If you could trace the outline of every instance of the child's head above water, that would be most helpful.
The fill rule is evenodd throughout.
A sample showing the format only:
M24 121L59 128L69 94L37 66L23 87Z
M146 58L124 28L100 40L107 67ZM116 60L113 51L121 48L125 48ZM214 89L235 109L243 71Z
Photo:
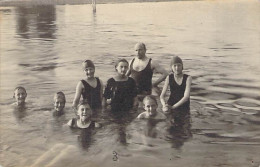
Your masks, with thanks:
M65 106L66 101L65 94L62 92L57 92L56 94L55 92L54 99L54 107L55 111L60 112L62 111Z
M81 102L80 102L77 108L77 115L78 115L80 120L83 122L89 120L90 120L90 119L92 115L92 111L88 103L83 101Z
M84 71L87 77L87 78L91 78L94 77L95 70L95 66L93 62L90 60L85 60L82 64L83 71Z
M125 59L118 59L120 60L116 61L115 66L116 71L120 74L126 74L126 73L128 69L129 64L127 60Z
M156 116L157 112L157 110L158 106L157 101L155 97L156 96L148 95L143 99L144 108L147 113L148 111L149 116L151 117Z
M13 97L15 98L16 102L17 105L21 105L25 104L25 101L27 96L26 89L24 87L18 86L20 87L17 87L14 89L14 93Z
M176 74L181 74L183 69L183 63L181 58L177 56L173 56L171 60L171 64L170 64L172 71Z

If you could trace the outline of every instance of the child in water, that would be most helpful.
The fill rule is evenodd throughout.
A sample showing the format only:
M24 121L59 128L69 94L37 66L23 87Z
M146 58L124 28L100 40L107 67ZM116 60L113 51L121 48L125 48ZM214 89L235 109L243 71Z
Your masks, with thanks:
M92 114L92 110L89 104L84 101L80 103L78 107L77 114L78 118L74 118L68 121L67 125L73 128L82 128L80 129L91 128L100 127L100 124L96 123L95 122L91 120Z
M100 79L96 77L94 77L95 69L94 63L90 60L86 60L82 63L83 71L85 72L86 76L86 78L79 81L76 88L76 93L73 102L73 108L75 111L79 103L81 95L82 95L83 99L83 100L87 101L93 111L94 110L100 108L101 108L102 100L103 89L103 85Z
M65 106L66 101L65 94L62 92L57 92L56 94L55 92L54 99L54 107L55 111L53 112L53 116L54 115L58 116L63 114L63 110Z
M23 106L25 105L25 101L27 96L26 89L24 87L18 86L20 87L16 87L14 90L14 93L13 98L15 98L16 102L14 103L18 106Z
M119 113L124 111L128 111L134 107L132 106L137 106L138 102L136 96L137 96L136 85L135 80L132 78L127 76L126 74L129 65L127 60L123 59L121 59L117 61L115 65L115 69L117 73L117 75L111 78L107 81L107 84L104 93L104 100L105 106L108 104L108 100L111 100L111 111L114 112Z
M179 111L185 112L189 112L190 106L190 92L192 79L190 75L183 74L183 64L182 59L177 56L174 56L171 61L170 65L173 72L167 76L162 92L160 96L160 99L163 106L163 110L164 112L168 112L168 110L175 109ZM166 104L164 98L169 85L170 87L170 96Z
M145 112L140 113L137 118L140 119L166 119L166 117L163 113L159 112L157 112L158 105L155 97L151 95L147 95L143 100L143 101Z

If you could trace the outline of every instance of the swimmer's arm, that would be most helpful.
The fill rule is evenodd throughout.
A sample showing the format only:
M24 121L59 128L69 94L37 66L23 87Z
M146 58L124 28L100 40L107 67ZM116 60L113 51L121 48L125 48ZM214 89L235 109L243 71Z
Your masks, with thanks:
M102 99L102 108L105 109L107 105L107 100L104 96Z
M173 109L177 108L183 104L188 100L190 96L190 92L192 80L191 76L190 75L187 79L186 84L186 86L183 98L178 102L172 106L172 110Z
M108 97L106 96L108 96L110 87L109 80L108 80L104 90L104 92L102 100L102 106L104 110L108 104L107 101L107 99Z
M80 81L79 81L76 87L76 91L75 96L74 98L72 107L74 110L75 112L77 109L77 107L79 103L81 95L83 88L82 82Z
M133 82L133 86L132 91L134 97L133 102L133 107L136 111L138 108L139 102L137 94L137 90L136 83L133 79L134 84Z
M68 121L67 125L70 127L72 127L72 119Z
M137 110L139 105L139 101L137 95L134 99L133 108L135 110Z
M160 97L161 104L162 104L164 108L166 105L165 99L164 98L169 85L169 76L167 76L167 77L164 84Z
M131 74L131 66L133 59L132 59L129 64L129 67L127 72L126 73L127 76L130 76Z
M103 91L104 85L103 87L103 83L100 79L101 88L100 89L100 98L102 101L103 97Z
M151 64L153 70L154 69L156 73L160 73L161 75L152 85L152 86L156 86L163 81L164 81L168 74L168 73L163 67L159 65L159 63L153 60L152 60Z
M101 93L100 97L102 102L101 106L102 104L102 109L105 109L107 104L106 99L104 96L104 90L105 92L104 87L104 86L102 82L100 80L101 84L101 92L99 93Z
M137 117L139 119L144 119L145 117L145 112L140 113Z

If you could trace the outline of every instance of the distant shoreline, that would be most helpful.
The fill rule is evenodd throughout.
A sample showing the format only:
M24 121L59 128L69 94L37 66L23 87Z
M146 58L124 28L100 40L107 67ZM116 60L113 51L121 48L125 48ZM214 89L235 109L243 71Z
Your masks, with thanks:
M93 2L90 0L0 0L0 7L7 6L25 6L44 5L73 5L86 4L90 4ZM149 2L161 2L180 1L188 1L186 0L96 0L96 4L100 4L117 3L132 3Z

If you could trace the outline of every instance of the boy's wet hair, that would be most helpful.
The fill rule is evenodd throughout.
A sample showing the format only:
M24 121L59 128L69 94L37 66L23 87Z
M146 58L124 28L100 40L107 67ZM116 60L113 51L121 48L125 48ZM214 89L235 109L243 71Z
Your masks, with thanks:
M77 108L77 110L78 110L81 105L85 105L89 106L89 108L91 112L90 112L92 116L92 110L89 104L86 100L81 100L78 105ZM77 111L77 112L78 112L79 111Z
M158 104L155 96L151 95L148 95L144 97L143 102L144 103L146 102L144 101L153 100L156 104L157 106Z
M95 67L94 63L90 60L85 60L82 64L82 68L85 69L89 67L91 67L95 69Z
M61 91L56 93L55 92L54 99L54 100L60 98L61 98L65 101L63 102L66 102L66 98L64 93Z
M24 87L20 86L19 86L14 89L14 93L13 97L15 97L15 92L16 90L20 90L20 89L24 90L24 91L27 95L26 89Z
M117 60L115 63L115 68L117 68L117 67L120 62L124 62L128 64L129 65L128 61L125 59L124 58Z

